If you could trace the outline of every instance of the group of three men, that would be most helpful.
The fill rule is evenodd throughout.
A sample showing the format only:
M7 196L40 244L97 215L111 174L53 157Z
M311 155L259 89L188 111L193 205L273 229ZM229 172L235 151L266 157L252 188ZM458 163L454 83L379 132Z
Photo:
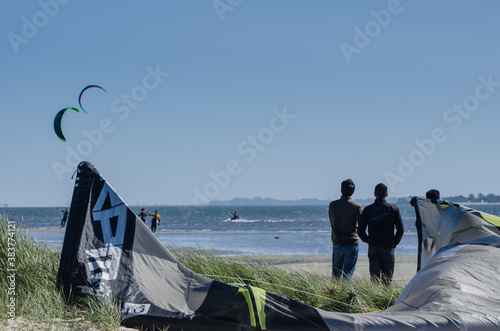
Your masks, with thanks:
M392 280L395 262L395 248L400 242L404 232L404 228L401 215L398 207L385 201L388 194L387 186L381 183L376 186L374 192L375 202L362 209L361 205L353 201L351 197L355 189L355 184L350 178L341 183L341 199L330 202L329 209L329 216L332 228L332 241L333 245L332 262L332 277L339 279L345 277L352 279L358 258L359 246L359 238L368 244L368 252L370 276L372 280L389 284Z
M355 189L355 184L350 178L341 183L341 199L330 202L329 209L329 216L331 224L333 249L332 258L332 277L339 279L346 277L352 280L357 261L359 249L359 237L368 244L369 271L371 280L388 284L392 281L395 262L395 249L402 239L404 228L401 215L397 206L389 203L385 199L388 195L387 186L381 183L377 184L374 191L375 201L374 203L362 209L361 205L353 201L351 197ZM426 199L440 200L440 192L434 188L426 192ZM419 226L416 222L417 232Z

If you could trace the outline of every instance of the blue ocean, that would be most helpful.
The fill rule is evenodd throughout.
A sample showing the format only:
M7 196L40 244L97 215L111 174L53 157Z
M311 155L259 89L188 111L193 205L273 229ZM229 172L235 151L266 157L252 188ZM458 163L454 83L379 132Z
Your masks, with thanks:
M160 241L169 248L179 248L183 247L213 249L220 251L224 255L324 255L331 254L330 225L328 218L328 206L323 206L203 206L153 206L130 207L138 214L143 207L152 213L157 209L162 218L156 234ZM60 229L61 212L55 207L1 207L0 214L4 218L15 221L18 228L37 241L53 248L61 248L65 231ZM408 204L400 204L399 207L404 221L405 233L400 244L396 249L396 254L417 255L417 235L415 227L415 213L413 207ZM475 205L474 208L500 217L500 205ZM230 212L239 212L240 219L230 221ZM367 254L367 244L360 243L360 254ZM151 217L147 218L147 226L151 224Z

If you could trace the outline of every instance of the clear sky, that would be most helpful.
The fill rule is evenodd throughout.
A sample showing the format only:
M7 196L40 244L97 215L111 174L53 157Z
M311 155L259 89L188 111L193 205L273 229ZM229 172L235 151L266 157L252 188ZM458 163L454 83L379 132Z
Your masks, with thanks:
M71 177L79 161L90 160L128 204L189 204L240 197L302 198L335 199L340 196L340 181L350 177L357 183L354 198L372 198L374 186L381 181L389 186L389 196L424 195L428 188L438 188L444 196L473 193L500 194L499 162L500 116L500 3L496 1L304 1L290 0L140 1L70 1L66 0L0 1L1 60L0 97L0 204L43 206L70 204L74 181ZM77 107L80 90L94 83L107 90L90 89L82 96L82 105L88 113L67 111L61 124L67 141L58 140L52 125L57 112L66 107Z

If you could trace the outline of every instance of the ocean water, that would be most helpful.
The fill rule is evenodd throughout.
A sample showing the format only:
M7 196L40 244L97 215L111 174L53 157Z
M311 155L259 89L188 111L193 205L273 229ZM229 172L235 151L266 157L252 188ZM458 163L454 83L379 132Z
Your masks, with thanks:
M330 239L331 228L328 218L328 206L240 206L236 207L212 206L144 206L150 213L157 209L162 218L156 234L160 241L169 248L188 247L218 249L225 255L251 255L255 254L290 255L302 255L331 254L332 245ZM16 225L37 241L56 248L62 247L65 231L60 229L61 212L52 207L1 207L0 214L5 218L16 221ZM405 233L400 244L396 249L396 254L417 255L417 239L414 208L409 205L399 205L405 228ZM495 215L500 216L500 205L480 205L473 208ZM242 219L229 221L230 213L236 210ZM367 245L360 242L360 254L367 254ZM140 213L141 207L130 207L135 213ZM147 225L150 226L151 217L147 217Z

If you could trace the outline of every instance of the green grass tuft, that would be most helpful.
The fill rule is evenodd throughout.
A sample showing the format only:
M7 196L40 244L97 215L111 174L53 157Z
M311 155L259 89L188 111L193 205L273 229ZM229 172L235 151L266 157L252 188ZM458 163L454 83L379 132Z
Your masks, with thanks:
M15 318L22 321L23 329L63 329L67 328L74 329L74 324L85 326L87 330L92 326L100 330L115 330L119 327L120 315L116 307L103 304L91 297L82 300L76 304L67 303L62 293L57 290L56 283L60 259L59 253L26 237L16 229L8 226L7 221L0 217L0 289L0 321L4 324L9 324L10 318L8 304L12 298L15 298ZM13 288L13 292L8 290Z
M240 262L233 262L213 250L204 250L185 248L172 250L175 256L188 268L209 278L226 283L242 283L262 288L270 292L284 296L327 311L355 313L380 311L392 305L402 289L392 285L388 286L374 283L368 280L339 281L307 274L302 274L295 272L287 272L274 265L267 264L254 259L244 263Z

